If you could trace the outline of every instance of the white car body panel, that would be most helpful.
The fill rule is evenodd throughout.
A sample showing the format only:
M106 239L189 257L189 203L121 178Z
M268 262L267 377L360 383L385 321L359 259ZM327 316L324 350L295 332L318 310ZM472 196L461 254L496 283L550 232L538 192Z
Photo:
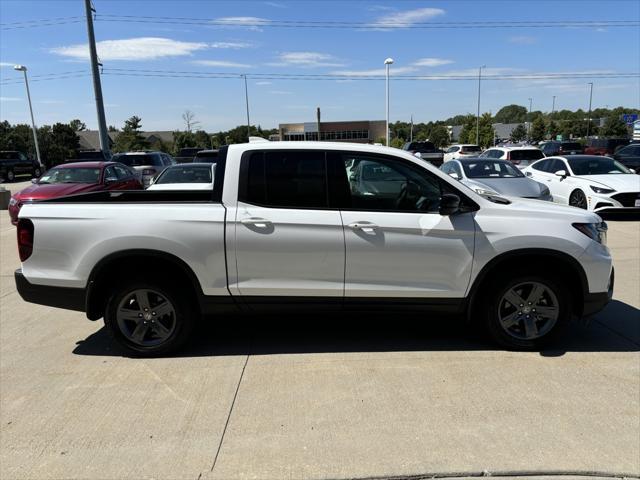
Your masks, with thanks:
M192 269L205 295L319 296L460 298L467 295L480 270L499 254L520 249L549 249L566 254L579 262L585 270L589 292L607 292L611 258L606 247L596 243L573 227L571 223L596 223L601 219L593 213L540 201L510 198L511 205L496 204L477 194L431 165L402 150L370 145L321 142L269 142L271 143L230 145L227 155L221 203L36 203L23 206L19 218L30 218L35 226L34 253L21 265L25 279L34 284L84 288L93 267L107 255L127 249L153 249L179 257ZM480 208L477 212L448 216L431 214L268 208L238 203L239 164L244 151L257 150L314 149L363 152L401 158L427 170L477 203ZM374 238L355 233L348 224L364 221L375 223L380 228ZM249 218L262 218L270 221L272 226L248 225L241 222Z
M153 184L148 187L147 190L154 191L191 191L206 190L211 191L213 188L213 183L165 183L161 184Z

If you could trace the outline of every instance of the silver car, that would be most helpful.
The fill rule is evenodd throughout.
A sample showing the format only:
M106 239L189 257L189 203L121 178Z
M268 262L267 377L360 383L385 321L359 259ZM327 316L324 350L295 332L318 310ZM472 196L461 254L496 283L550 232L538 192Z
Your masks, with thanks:
M548 187L527 177L509 161L503 160L480 158L452 160L443 164L441 170L482 195L497 195L518 197L552 201L552 197Z

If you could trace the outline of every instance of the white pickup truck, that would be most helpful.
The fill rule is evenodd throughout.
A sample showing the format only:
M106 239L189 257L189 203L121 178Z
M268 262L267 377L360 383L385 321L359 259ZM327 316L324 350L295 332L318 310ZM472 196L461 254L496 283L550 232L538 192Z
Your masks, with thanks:
M408 310L459 313L484 326L494 340L508 348L537 348L558 335L571 318L591 315L604 307L613 293L613 267L606 241L606 225L595 213L535 200L481 196L406 151L377 146L339 143L276 142L233 145L220 150L211 191L179 191L99 192L25 204L19 213L18 240L22 268L15 273L16 287L25 301L85 312L89 320L103 319L114 339L131 355L161 355L184 345L198 317L222 318L231 311L261 312L266 308Z

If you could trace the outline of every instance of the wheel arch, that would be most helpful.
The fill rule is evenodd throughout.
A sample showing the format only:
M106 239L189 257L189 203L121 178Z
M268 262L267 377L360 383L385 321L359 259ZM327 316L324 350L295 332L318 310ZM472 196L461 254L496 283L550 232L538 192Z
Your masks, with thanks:
M85 309L87 317L91 320L96 320L102 317L111 291L111 280L116 281L129 271L144 268L148 276L161 275L170 278L171 282L183 288L191 297L196 308L200 309L201 300L204 295L199 280L189 265L175 255L166 252L150 249L131 249L111 253L99 261L93 268L88 278L86 290L86 304Z
M471 313L481 298L483 293L491 284L493 279L499 279L501 275L511 270L521 268L525 265L531 265L538 269L551 266L549 272L553 277L564 279L571 294L573 313L582 316L585 296L589 292L587 276L583 268L575 258L568 254L560 251L550 249L530 248L515 250L503 253L494 258L484 266L475 278L469 292L468 299L467 317L470 321Z

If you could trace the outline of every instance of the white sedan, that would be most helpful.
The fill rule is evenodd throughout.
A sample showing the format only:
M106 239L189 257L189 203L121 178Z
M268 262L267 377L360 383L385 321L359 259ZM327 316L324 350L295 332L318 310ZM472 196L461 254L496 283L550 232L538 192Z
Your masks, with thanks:
M188 163L184 164L178 164L168 167L157 176L147 190L157 191L176 190L212 190L215 176L215 163Z
M596 212L631 211L636 213L640 212L640 176L613 159L608 157L584 155L547 157L534 163L523 170L527 176L548 186L555 202L561 203Z

